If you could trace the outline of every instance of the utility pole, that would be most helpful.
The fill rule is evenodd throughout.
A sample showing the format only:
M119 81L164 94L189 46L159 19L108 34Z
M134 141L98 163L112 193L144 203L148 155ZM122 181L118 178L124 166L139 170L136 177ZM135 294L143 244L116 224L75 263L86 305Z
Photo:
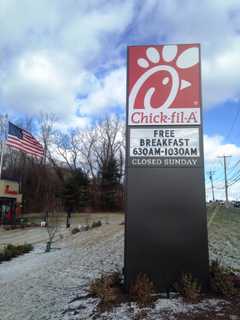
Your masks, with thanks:
M228 185L227 174L226 163L226 159L231 157L231 155L225 156L227 155L222 155L224 156L218 156L218 158L223 158L224 164L224 170L225 186L225 207L228 208L229 208L230 204L229 206L228 193Z
M6 115L4 116L0 116L0 133L1 143L0 160L0 180L2 179L2 175L3 163L5 151L6 145L7 134L8 120L8 116Z
M209 174L209 178L211 183L212 195L213 202L215 202L214 188L213 181L213 176L215 173L215 171L211 171L211 170L207 173Z

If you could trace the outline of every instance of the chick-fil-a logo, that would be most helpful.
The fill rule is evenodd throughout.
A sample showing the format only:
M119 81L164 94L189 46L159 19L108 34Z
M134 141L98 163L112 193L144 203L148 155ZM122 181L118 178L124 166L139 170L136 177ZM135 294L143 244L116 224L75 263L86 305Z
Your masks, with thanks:
M129 118L129 124L139 125L144 124L148 125L161 124L200 124L200 81L199 44L192 44L190 45L176 45L154 46L139 46L129 47L128 60L128 96Z

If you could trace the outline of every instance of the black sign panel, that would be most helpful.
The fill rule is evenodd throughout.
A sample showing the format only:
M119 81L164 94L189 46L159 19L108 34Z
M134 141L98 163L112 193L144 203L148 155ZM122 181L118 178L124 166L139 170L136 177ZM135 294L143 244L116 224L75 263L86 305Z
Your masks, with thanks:
M127 288L133 283L139 273L145 273L152 279L161 291L169 290L183 273L190 273L199 280L203 288L208 285L208 248L204 177L203 144L201 120L200 68L199 45L142 46L128 48L128 89L127 112L126 189L125 265L124 269L125 283Z

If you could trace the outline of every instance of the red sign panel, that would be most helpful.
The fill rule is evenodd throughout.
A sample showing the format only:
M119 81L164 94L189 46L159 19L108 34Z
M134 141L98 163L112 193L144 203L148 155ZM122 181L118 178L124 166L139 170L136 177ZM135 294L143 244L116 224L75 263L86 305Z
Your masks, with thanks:
M6 194L13 195L17 195L18 194L17 191L16 191L12 189L11 190L11 186L7 185L5 187L4 193Z
M199 44L189 44L187 45L172 45L150 46L136 46L129 47L128 58L128 100L129 118L128 123L131 125L191 125L200 124L200 109L201 103L200 80L200 51Z

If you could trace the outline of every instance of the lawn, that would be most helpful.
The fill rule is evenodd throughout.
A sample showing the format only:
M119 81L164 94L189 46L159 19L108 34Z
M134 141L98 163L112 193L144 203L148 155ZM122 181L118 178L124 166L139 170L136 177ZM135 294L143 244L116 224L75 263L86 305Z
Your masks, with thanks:
M236 208L225 209L224 207L220 207L216 208L208 208L208 231L209 243L210 259L220 259L224 265L230 267L235 270L240 272L240 209Z

